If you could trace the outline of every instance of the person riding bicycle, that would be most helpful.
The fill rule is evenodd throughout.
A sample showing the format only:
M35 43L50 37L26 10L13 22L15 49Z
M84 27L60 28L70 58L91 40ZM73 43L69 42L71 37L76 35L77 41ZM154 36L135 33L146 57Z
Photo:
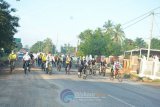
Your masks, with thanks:
M27 51L25 55L24 54L22 61L23 59L23 68L25 68L25 63L29 64L27 65L29 68L29 65L31 58L29 54L28 53Z
M118 73L118 70L122 68L121 63L120 65L119 61L115 61L113 66L114 76Z
M58 56L57 59L57 70L59 70L60 72L62 61L61 56Z
M48 68L48 64L51 64L52 67L52 56L50 51L46 57L46 68Z
M15 67L15 61L17 60L17 56L14 52L13 50L9 55L8 58L10 66L12 62L13 63L13 67Z
M101 72L105 72L105 68L106 66L105 65L106 63L104 59L101 59L101 65L100 66Z
M46 70L45 69L46 67L47 55L44 53L42 56L42 64L41 65L42 69Z
M29 54L31 58L31 64L35 63L34 62L34 57L32 52L29 53L31 54Z
M71 60L70 55L67 55L66 60L66 68L65 66L66 73L67 75L67 68L69 67L68 71L69 73Z
M85 57L83 57L83 59L81 60L81 66L82 67L81 70L86 69L87 68L87 65L88 64L87 61ZM86 72L84 72L84 75ZM85 70L84 70L85 71ZM81 71L82 72L82 71Z
M38 56L38 66L40 67L42 64L42 58L43 54L41 52Z

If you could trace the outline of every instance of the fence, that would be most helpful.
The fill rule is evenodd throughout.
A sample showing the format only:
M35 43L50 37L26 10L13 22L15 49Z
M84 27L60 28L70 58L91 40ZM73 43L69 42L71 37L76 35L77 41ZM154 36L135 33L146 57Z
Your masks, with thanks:
M147 57L143 57L141 60L140 66L140 70L139 75L141 77L148 77L152 79L160 79L160 63L158 57L156 57L152 60L147 61L146 58Z

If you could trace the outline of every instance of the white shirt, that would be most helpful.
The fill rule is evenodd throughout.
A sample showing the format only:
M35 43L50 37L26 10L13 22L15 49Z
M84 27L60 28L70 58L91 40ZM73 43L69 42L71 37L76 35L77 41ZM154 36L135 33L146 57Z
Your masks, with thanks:
M32 58L28 55L24 55L23 58L24 61L30 60Z
M47 57L47 61L52 61L52 57L51 54L48 54Z

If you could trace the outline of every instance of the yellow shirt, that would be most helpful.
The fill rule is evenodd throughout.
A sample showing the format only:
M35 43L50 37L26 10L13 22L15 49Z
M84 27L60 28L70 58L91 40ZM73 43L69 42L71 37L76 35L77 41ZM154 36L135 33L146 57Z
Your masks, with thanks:
M10 54L9 56L9 60L15 60L17 58L16 54Z
M43 54L42 59L43 62L47 60L46 56L44 55Z
M70 57L67 57L66 59L66 63L69 64L71 60Z

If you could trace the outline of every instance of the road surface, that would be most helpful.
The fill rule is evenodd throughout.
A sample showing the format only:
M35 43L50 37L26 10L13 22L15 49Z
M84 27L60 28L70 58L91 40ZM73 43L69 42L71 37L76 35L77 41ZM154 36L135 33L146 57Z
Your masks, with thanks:
M78 78L75 72L73 72L69 75L67 75L63 72L57 72L54 68L54 74L49 75L39 69L35 68L27 75L25 75L22 68L16 68L13 74L9 74L8 69L4 69L0 71L0 107L159 107L160 103L160 87L155 87L144 85L138 83L125 80L121 83L116 80L110 81L108 77L96 76L90 76L85 80Z

